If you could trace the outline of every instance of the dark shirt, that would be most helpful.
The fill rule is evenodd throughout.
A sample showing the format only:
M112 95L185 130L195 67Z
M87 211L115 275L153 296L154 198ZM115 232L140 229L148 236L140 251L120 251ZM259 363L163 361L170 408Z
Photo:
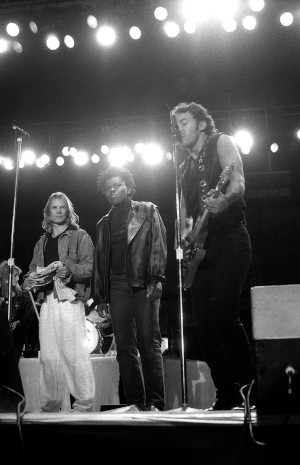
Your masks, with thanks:
M131 201L128 199L122 203L113 208L110 215L111 243L111 268L112 274L122 274L126 272L126 261L127 239L127 233L128 215L131 208Z
M46 267L52 263L59 260L58 247L58 241L59 237L66 231L64 231L61 233L53 238L51 234L48 235L44 250L44 266ZM45 291L49 291L53 290L53 283L48 283L45 288Z

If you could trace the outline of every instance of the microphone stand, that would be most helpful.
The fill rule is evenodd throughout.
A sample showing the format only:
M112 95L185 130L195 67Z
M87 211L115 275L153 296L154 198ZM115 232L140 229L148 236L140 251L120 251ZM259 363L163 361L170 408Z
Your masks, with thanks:
M13 129L15 132L15 138L17 149L16 172L15 178L14 197L13 205L12 226L11 230L10 253L10 257L8 260L9 273L8 294L8 320L10 324L12 309L12 285L14 268L15 262L13 257L14 253L14 247L15 225L16 210L17 200L18 187L19 173L19 164L21 156L22 137L21 134L25 136L29 137L29 133L24 130L13 124ZM18 131L19 135L16 135Z
M175 117L170 112L173 146L173 162L175 170L176 196L176 257L178 265L177 269L178 273L178 277L179 299L178 303L180 322L180 350L181 372L182 403L183 410L186 410L188 401L187 392L186 360L185 344L184 337L183 305L183 270L182 266L183 254L181 235L180 208L179 170L177 149L179 144L178 137L178 131L176 121L174 121Z

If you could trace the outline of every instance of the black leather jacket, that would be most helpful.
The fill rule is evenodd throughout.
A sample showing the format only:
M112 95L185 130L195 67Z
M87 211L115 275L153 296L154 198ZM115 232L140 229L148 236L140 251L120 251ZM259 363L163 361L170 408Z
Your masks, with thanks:
M157 281L165 282L165 273L167 257L167 252L166 229L156 206L150 202L140 202L131 200L132 209L129 212L127 225L127 233L126 272L129 284L134 287L146 287L150 282ZM110 272L110 233L109 222L110 212L100 219L96 226L96 238L94 268L93 290L92 294L95 303L109 302Z

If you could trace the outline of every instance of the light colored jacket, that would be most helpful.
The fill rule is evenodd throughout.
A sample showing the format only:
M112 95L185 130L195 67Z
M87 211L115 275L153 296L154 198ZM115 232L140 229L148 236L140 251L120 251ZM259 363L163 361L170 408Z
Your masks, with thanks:
M85 301L89 299L91 292L91 285L90 281L93 274L94 252L94 246L91 238L86 231L80 228L76 229L70 226L58 239L58 250L59 260L68 267L71 273L71 279L68 285L77 292L78 299ZM37 271L37 266L44 267L44 249L49 236L46 232L40 238L35 245L32 260L29 266L29 271ZM44 296L39 295L39 300Z

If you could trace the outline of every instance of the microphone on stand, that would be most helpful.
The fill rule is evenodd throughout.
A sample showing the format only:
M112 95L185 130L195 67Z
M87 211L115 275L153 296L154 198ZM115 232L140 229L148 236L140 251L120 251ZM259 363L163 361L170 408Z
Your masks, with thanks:
M13 122L12 125L13 130L15 130L19 132L21 134L26 137L30 137L30 134L26 131L23 129L19 127Z
M180 138L178 127L174 113L173 115L171 110L170 115L171 129L173 136L174 140L178 142Z

